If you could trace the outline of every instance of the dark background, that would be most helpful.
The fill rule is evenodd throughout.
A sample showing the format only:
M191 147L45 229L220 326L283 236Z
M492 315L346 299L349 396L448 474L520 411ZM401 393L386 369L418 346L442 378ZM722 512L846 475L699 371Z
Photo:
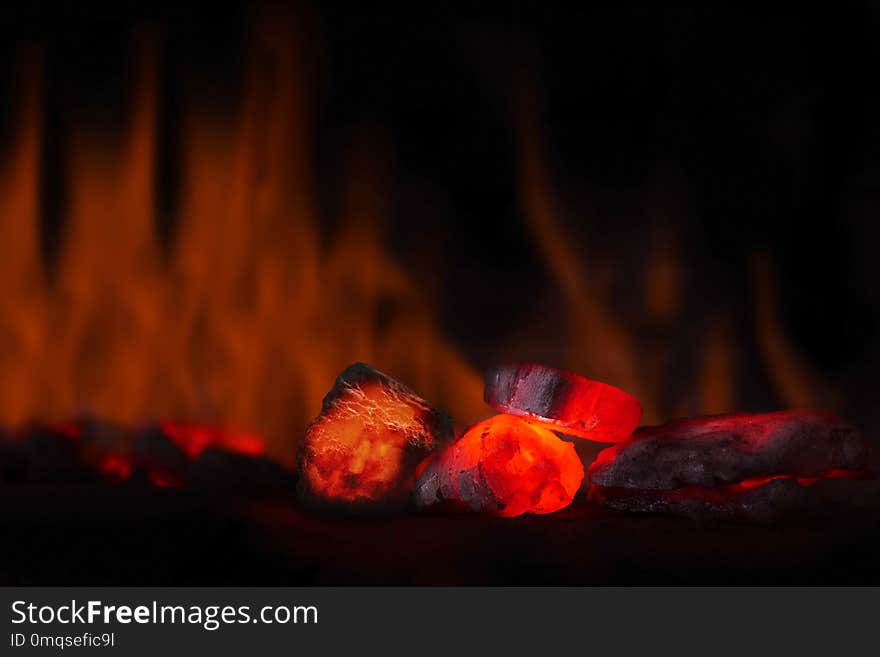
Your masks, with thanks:
M758 249L769 254L775 265L785 332L821 375L845 391L847 410L867 426L876 427L874 370L878 361L877 206L880 183L880 85L876 73L880 15L858 6L776 12L698 7L671 9L616 2L614 7L563 8L546 2L487 7L443 6L380 7L359 3L322 2L292 10L306 28L315 107L312 152L326 232L331 233L341 165L354 136L366 127L385 139L395 182L389 232L393 252L427 289L439 289L443 330L480 366L486 365L488 346L510 340L510 326L530 323L552 283L523 221L512 105L522 90L538 105L553 176L571 231L594 252L612 253L622 268L636 268L657 230L672 228L680 239L688 325L720 310L741 322L735 339L747 344L754 303L749 261ZM23 44L38 44L44 52L46 109L41 212L46 256L50 263L56 251L66 192L63 152L69 122L84 121L111 130L125 117L133 30L147 24L159 35L161 59L158 176L159 224L166 239L173 239L180 102L185 93L232 110L240 100L244 44L260 7L245 3L184 1L173 3L6 3L0 14L0 40L7 63ZM747 368L745 407L777 405L758 368ZM2 108L10 109L17 88L6 75ZM743 359L757 358L746 344Z

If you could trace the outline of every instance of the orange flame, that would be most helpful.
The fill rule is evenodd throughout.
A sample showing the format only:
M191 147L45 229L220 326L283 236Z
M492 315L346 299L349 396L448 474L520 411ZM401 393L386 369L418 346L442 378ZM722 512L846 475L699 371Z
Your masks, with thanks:
M611 295L613 283L632 272L623 271L610 255L597 253L571 233L566 213L554 188L534 94L519 94L516 110L523 212L546 266L555 279L565 319L562 330L568 332L559 365L624 389L638 398L644 409L644 422L652 425L675 416L719 413L738 409L737 378L739 373L729 309L723 306L712 307L707 299L704 314L714 318L702 331L697 346L696 368L689 379L673 381L676 388L686 391L684 399L672 399L668 394L670 379L667 368L673 349L672 338L688 325L682 306L684 285L677 236L666 229L644 237L649 246L642 287L631 301L636 308L636 318L625 318L615 311ZM753 332L777 396L792 408L834 404L834 395L820 389L808 361L794 350L787 338L778 314L767 258L756 257L754 282L757 320Z
M486 417L480 375L441 334L431 301L387 252L382 227L392 190L380 138L362 139L352 147L334 232L323 235L314 197L309 143L313 120L303 34L273 15L254 30L241 107L232 117L189 99L181 125L180 197L170 245L159 240L155 189L159 40L146 34L140 38L133 79L132 109L122 134L97 133L72 124L67 152L68 190L57 268L51 276L42 258L39 235L42 121L40 61L33 53L23 53L14 137L0 164L0 424L14 427L30 422L63 422L87 412L115 423L138 423L159 419L224 427L236 434L267 436L269 455L290 459L336 374L352 361L367 361L396 376L464 424ZM674 413L733 410L736 403L731 332L722 322L704 336L705 364L691 398L669 402L663 372L672 349L667 338L645 342L632 324L616 312L610 299L616 264L573 239L564 220L565 212L554 190L535 108L522 104L519 125L522 199L525 217L566 308L559 365L623 388L641 400L648 424ZM758 337L780 396L794 405L812 405L820 394L807 366L789 349L774 311L769 280L758 268ZM681 317L682 277L674 233L653 241L640 302L648 321L670 333ZM532 357L519 352L511 361Z
M15 426L30 421L60 422L87 412L115 423L138 423L160 417L267 435L270 454L291 459L307 422L319 412L321 400L338 372L354 360L366 360L393 373L465 422L484 417L481 376L439 334L428 301L384 249L380 227L387 189L364 175L380 169L381 153L363 147L355 152L338 230L329 243L323 242L312 197L308 152L309 108L305 99L306 73L298 50L286 27L269 21L257 33L241 113L232 120L191 103L184 126L181 203L172 248L163 250L157 232L154 187L157 87L155 39L141 39L132 112L126 133L115 138L75 129L67 152L70 190L55 285L49 286L39 247L40 90L37 76L27 69L15 142L0 171L0 281L0 331L4 336L0 365L0 422Z

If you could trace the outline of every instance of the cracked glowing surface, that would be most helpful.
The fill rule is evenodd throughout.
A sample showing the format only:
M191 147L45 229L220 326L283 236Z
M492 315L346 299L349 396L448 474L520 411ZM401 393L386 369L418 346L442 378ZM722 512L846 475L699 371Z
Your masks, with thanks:
M626 439L639 424L642 414L641 406L635 397L613 386L586 378L572 372L536 364L521 363L497 366L487 371L484 400L497 411L526 418L533 424L540 424L548 429L599 442L614 442Z
M553 432L502 413L472 427L453 445L438 457L441 496L446 499L458 499L467 503L473 509L504 517L514 517L525 513L542 514L551 513L569 505L580 487L584 474L583 466L572 444L558 438Z
M429 447L434 440L421 415L430 410L416 398L376 380L348 386L344 394L311 425L306 438L308 453L303 472L312 494L339 501L378 500L406 485L411 485L417 460L411 465L412 474L405 473L411 457L411 447Z

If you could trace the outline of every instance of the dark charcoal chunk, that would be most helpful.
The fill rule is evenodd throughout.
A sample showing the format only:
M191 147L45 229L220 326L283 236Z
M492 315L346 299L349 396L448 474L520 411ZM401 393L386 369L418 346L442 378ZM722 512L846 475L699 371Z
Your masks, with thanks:
M816 477L835 469L860 470L866 467L869 444L858 431L827 411L800 409L763 414L734 414L677 421L661 426L640 429L629 439L602 452L589 469L589 480L593 485L641 489L671 489L686 486L714 487L721 484L740 482L747 479L782 474L798 477Z
M23 444L4 435L0 439L0 484L7 483L24 483L28 472L29 464L29 459Z
M24 467L18 470L17 477L9 479L18 483L63 483L67 484L96 482L100 478L95 469L88 464L82 440L47 427L37 427L27 431L25 435L18 439L20 445L9 449L19 457L18 465Z
M191 464L189 475L189 482L194 488L206 489L233 494L257 496L291 493L295 490L295 479L291 472L278 463L263 457L245 455L218 448L211 447L203 451Z
M182 484L187 481L189 474L190 460L186 453L158 426L151 426L138 434L134 440L133 452L139 470L146 473L152 483L163 482Z

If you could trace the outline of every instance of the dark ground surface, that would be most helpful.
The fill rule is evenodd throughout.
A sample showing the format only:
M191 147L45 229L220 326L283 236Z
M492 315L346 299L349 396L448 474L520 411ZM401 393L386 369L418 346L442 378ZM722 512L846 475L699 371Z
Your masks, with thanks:
M846 510L832 507L821 517L788 521L770 526L738 523L709 523L663 516L631 516L605 511L582 500L554 515L499 519L468 515L409 515L372 520L317 517L300 511L292 498L246 499L180 489L152 489L129 485L37 486L5 486L0 499L0 585L459 585L814 584L880 584L880 509L877 482L835 482L828 496L850 500Z

